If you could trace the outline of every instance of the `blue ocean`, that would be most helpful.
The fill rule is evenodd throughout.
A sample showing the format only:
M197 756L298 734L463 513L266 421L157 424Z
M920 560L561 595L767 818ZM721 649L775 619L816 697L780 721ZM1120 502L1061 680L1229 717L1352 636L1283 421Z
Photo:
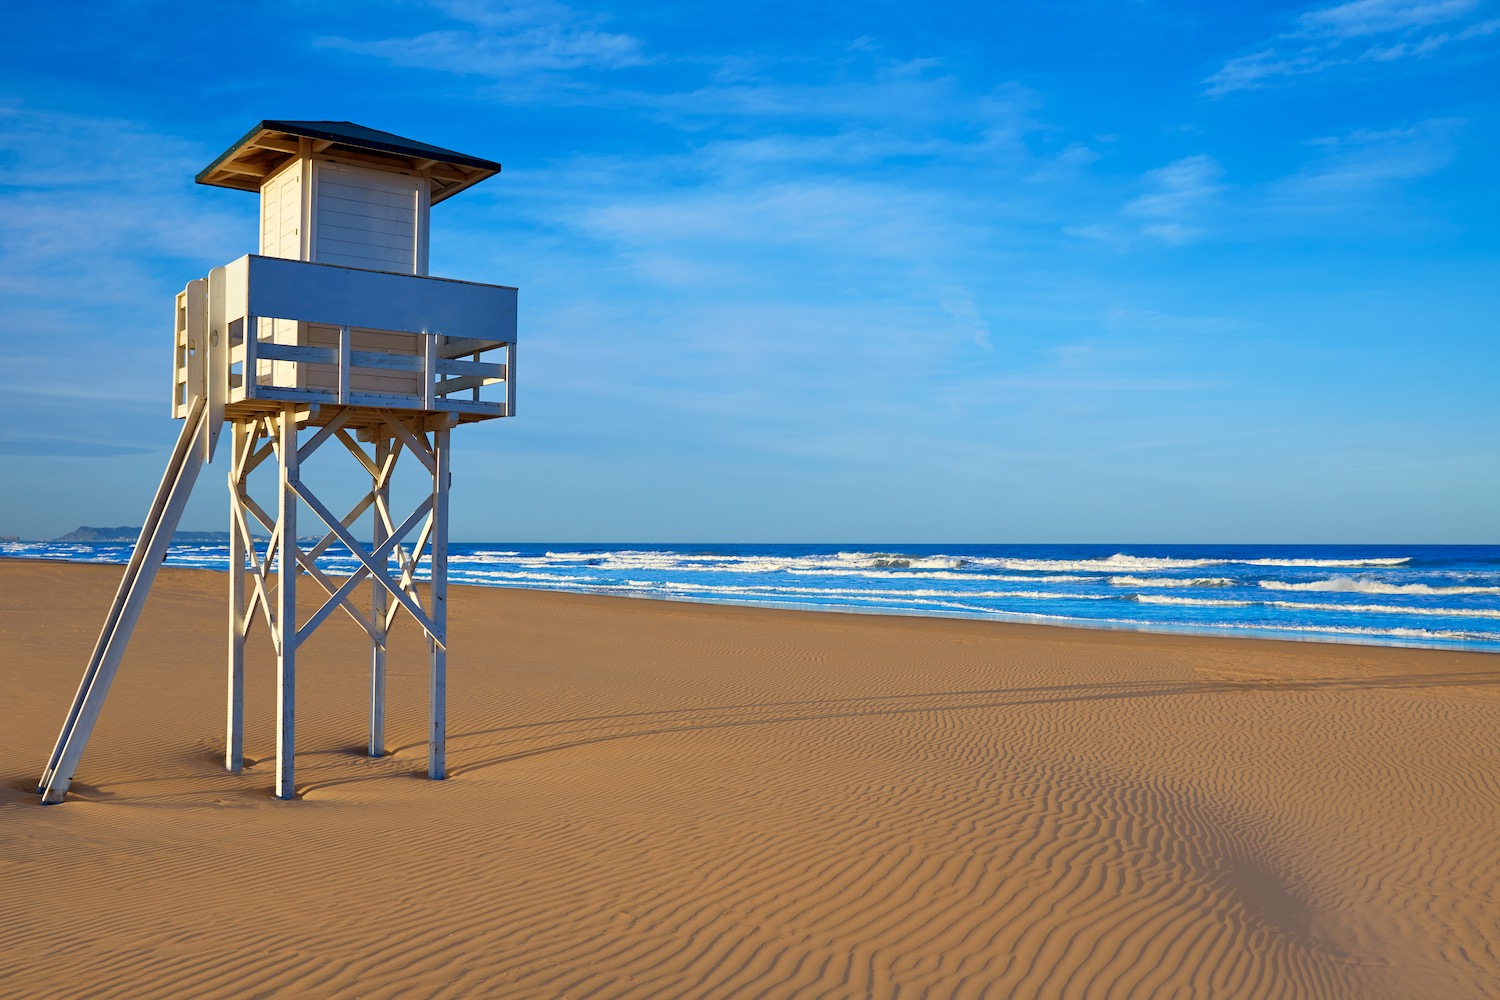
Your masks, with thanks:
M1500 651L1500 546L1034 545L682 545L455 543L450 545L450 578L454 583L827 611L951 617L1105 628ZM123 543L0 542L0 555L86 562L125 563L131 546ZM167 565L226 570L229 555L224 544L178 544L170 548ZM357 564L349 554L331 552L319 562L329 573L351 573Z

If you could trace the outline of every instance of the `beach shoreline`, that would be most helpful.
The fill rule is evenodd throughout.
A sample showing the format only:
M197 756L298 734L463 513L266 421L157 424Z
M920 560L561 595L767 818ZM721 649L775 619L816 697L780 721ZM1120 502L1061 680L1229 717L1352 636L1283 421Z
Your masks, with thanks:
M1488 653L877 614L820 612L467 586L450 589L450 780L425 781L426 650L409 623L398 624L390 658L389 757L364 758L368 641L342 614L332 617L299 657L298 802L271 799L272 661L263 631L253 632L247 674L247 772L222 770L226 589L222 571L163 569L67 803L43 808L32 790L119 579L118 565L0 559L0 706L0 996L80 995L107 982L113 995L510 996L959 995L1479 997L1500 993L1500 793L1500 660Z

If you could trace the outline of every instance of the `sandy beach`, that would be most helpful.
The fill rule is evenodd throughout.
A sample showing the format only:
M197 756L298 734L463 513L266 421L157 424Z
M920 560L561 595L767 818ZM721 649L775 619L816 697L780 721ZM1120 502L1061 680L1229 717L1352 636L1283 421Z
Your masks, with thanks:
M299 674L298 801L270 797L274 681L268 640L256 633L248 669L246 773L223 771L225 576L208 571L163 570L66 804L42 808L33 789L119 579L119 567L1 561L0 582L0 997L817 997L1492 997L1500 994L1500 659L1491 654L1140 634L946 620L796 612L463 587L451 591L449 781L425 781L426 652L409 622L398 625L390 665L389 757L365 758L367 645L352 623L335 616L302 650Z

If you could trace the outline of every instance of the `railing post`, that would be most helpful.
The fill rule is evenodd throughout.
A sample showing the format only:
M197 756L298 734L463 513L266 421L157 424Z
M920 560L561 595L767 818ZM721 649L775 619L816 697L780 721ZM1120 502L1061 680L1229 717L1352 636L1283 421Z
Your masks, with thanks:
M515 395L516 375L515 371L516 359L516 343L512 341L506 345L505 396L504 416L510 417L515 415Z
M423 411L431 411L434 407L434 382L437 375L437 335L424 333L423 338L424 357L423 368L423 383L421 397Z
M348 405L350 401L350 329L348 325L340 326L337 353L337 389L338 401L340 405Z
M254 314L247 314L243 319L243 345L242 384L244 399L249 400L257 398L258 374L258 321Z

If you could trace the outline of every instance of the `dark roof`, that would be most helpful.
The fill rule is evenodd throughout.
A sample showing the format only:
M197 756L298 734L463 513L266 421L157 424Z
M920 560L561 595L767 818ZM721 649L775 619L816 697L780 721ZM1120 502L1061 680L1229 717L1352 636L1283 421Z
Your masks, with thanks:
M435 203L502 170L499 163L344 121L313 121L263 120L195 177L198 183L258 192L262 182L297 154L299 137L314 140L316 153L351 154L354 159L404 170L428 170L432 178L431 203Z

